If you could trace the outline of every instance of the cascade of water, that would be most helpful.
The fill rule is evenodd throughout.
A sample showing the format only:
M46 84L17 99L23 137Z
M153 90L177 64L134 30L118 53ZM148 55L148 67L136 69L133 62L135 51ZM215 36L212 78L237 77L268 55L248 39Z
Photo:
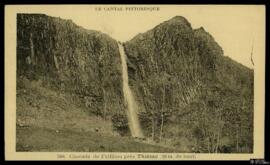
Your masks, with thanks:
M118 43L119 50L121 58L122 68L123 87L123 89L124 97L128 107L127 112L128 121L130 130L133 137L143 137L143 135L138 118L138 114L137 113L138 107L134 98L132 92L128 83L128 73L127 68L126 57L124 49L122 44L120 43Z

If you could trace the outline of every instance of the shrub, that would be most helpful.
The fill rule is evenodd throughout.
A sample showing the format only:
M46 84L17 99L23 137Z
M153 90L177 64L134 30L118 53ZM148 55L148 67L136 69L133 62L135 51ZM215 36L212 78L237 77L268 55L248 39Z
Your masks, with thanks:
M120 114L114 114L112 117L113 129L117 131L121 136L124 136L130 134L128 125L128 121L126 115Z

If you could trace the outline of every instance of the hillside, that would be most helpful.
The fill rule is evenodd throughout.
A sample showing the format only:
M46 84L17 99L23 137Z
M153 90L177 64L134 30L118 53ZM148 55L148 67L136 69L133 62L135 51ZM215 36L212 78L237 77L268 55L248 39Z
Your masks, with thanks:
M191 24L184 18L180 16L175 17L162 23L151 30L136 36L131 40L125 43L125 48L129 61L128 60L131 89L135 92L136 98L140 103L141 117L145 133L154 140L159 141L169 141L170 145L188 148L188 152L192 148L197 151L202 152L252 152L253 142L253 71L250 69L235 62L227 57L223 56L223 50L209 33L204 28L192 29Z
M72 95L60 94L56 91L42 87L39 81L29 81L25 78L17 92L17 106L16 147L17 152L84 152L178 152L180 150L151 144L147 142L136 140L128 136L122 136L114 130L111 122L88 112L88 108L79 107L74 101Z
M100 32L83 29L69 20L63 20L59 18L50 17L42 14L18 14L17 17L17 78L18 82L22 77L32 80L37 80L41 81L42 85L61 92L72 94L78 100L78 104L89 107L91 106L90 110L98 115L102 115L104 118L108 115L114 114L111 111L118 111L124 109L123 102L121 72L121 64L120 57L116 41L107 35Z

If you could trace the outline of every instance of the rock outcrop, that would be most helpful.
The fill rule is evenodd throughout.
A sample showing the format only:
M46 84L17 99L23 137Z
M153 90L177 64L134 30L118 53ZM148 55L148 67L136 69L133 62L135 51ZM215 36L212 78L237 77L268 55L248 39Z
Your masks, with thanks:
M227 57L223 56L223 50L209 33L204 30L204 28L192 29L191 24L183 17L177 16L162 23L146 33L140 34L124 44L127 56L129 60L128 63L131 87L139 103L143 121L145 121L146 133L154 139L157 138L162 139L163 137L173 139L182 137L196 141L190 143L197 143L196 147L204 148L206 152L226 151L223 147L233 145L230 149L239 152L240 144L249 152L252 150L253 100L253 72L252 70L237 63ZM217 143L216 146L210 146L206 147L208 144ZM241 126L242 133L236 133ZM229 142L220 142L227 138ZM194 130L198 135L194 135Z
M17 77L19 82L21 77L25 77L31 80L42 80L43 84L57 90L74 95L81 98L81 104L86 106L98 114L109 113L123 109L123 102L121 70L121 61L116 41L107 35L97 31L87 30L74 24L71 20L65 20L40 14L17 14Z

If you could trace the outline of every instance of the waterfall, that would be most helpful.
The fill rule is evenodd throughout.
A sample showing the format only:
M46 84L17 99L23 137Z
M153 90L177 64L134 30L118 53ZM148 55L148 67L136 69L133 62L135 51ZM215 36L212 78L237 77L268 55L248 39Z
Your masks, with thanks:
M127 104L127 112L128 122L132 137L143 137L143 135L138 118L138 107L135 100L132 92L129 85L128 80L128 73L127 68L126 57L124 49L122 44L120 43L118 43L119 50L121 58L122 68L123 87L123 91L125 100Z

